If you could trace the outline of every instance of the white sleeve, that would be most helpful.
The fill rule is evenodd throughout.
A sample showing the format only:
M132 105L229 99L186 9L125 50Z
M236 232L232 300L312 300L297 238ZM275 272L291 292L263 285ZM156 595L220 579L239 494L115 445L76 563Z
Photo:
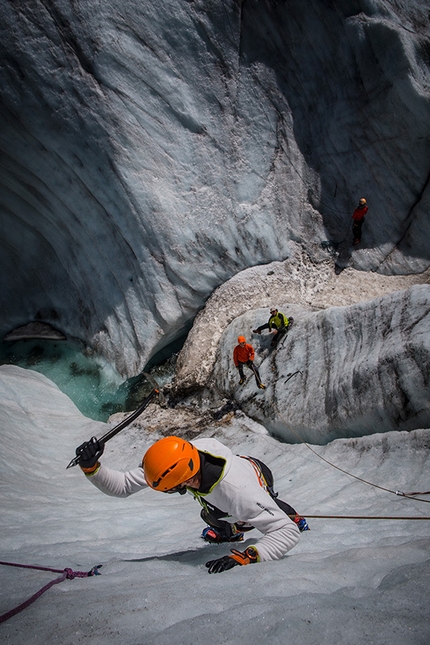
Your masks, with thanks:
M100 464L100 468L94 474L86 475L87 479L102 492L108 495L116 497L126 497L148 487L144 477L144 472L141 467L125 472L115 471Z
M248 505L242 509L241 517L252 525L264 535L255 545L259 555L260 561L276 560L282 557L294 547L300 541L300 532L295 522L286 515L277 505L267 492L258 485L253 487L251 499L244 497L244 501L248 501Z
M286 517L286 521L284 525L273 530L268 530L259 541L255 545L259 555L260 561L276 560L282 557L296 545L300 538L300 532L297 526L293 521Z

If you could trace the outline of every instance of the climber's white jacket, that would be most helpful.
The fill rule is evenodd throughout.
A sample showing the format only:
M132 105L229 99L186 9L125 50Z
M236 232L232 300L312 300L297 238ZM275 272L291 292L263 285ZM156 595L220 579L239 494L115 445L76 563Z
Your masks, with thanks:
M225 465L219 480L209 493L205 494L196 491L188 490L204 507L205 499L212 505L225 512L225 517L220 518L231 523L240 522L249 523L264 535L256 544L260 561L276 560L283 556L296 545L300 537L300 532L296 524L282 511L264 488L252 463L244 458L234 455L230 449L214 438L200 438L191 442L198 450L225 460ZM95 473L86 476L101 491L111 496L126 497L147 487L142 467L125 472L116 471L101 465Z

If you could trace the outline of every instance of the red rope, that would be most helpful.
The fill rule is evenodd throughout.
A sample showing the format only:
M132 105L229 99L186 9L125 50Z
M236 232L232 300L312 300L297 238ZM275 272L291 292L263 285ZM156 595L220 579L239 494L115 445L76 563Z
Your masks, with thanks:
M312 515L305 512L304 515L308 520L308 518L317 519L335 519L376 520L425 520L430 521L430 516L378 516L358 515L354 516L346 515ZM296 516L289 515L292 520Z
M32 569L61 573L62 575L48 583L32 596L24 602L13 609L0 616L0 623L4 622L10 618L23 610L36 600L46 591L51 587L67 579L82 578L96 575L100 575L98 570L102 565L95 566L88 572L74 571L70 568L66 568L63 570L55 569L33 565L26 565L1 561L0 564L1 565Z

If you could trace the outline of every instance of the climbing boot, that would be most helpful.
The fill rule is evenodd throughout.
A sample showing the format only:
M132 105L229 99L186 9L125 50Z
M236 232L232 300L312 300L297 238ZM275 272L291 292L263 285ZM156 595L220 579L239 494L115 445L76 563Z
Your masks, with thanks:
M244 540L244 534L236 529L234 525L231 526L233 534L229 536L224 534L215 527L207 526L202 532L201 537L206 541L212 543L239 542Z

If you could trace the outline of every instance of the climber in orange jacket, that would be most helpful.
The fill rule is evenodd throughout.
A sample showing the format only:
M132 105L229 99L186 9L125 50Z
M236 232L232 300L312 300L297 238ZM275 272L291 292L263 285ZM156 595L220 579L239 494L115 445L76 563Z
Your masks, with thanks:
M234 363L239 372L240 378L240 384L244 383L246 379L243 370L244 364L253 371L258 389L265 389L265 385L262 384L259 372L257 368L254 364L255 351L251 344L246 343L246 338L243 336L238 336L238 345L234 347L233 356Z

